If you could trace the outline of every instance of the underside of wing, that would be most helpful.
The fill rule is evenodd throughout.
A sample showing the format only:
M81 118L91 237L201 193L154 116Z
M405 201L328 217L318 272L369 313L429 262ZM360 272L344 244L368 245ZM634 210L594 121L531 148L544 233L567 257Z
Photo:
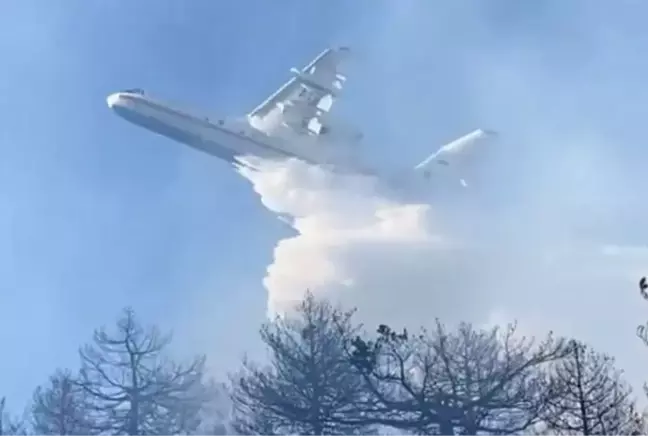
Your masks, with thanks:
M291 72L295 75L267 99L247 115L252 126L269 134L276 132L282 129L298 135L325 135L328 129L326 120L336 99L345 84L346 76L341 72L340 67L349 54L349 49L345 47L326 49L301 70L293 68Z
M477 129L441 147L435 152L422 161L414 167L414 171L421 173L427 179L431 178L432 173L441 168L444 168L446 172L452 173L457 171L461 164L466 162L470 151L476 144L488 138L492 138L498 134L494 131L482 129ZM466 186L465 180L461 179L462 185Z

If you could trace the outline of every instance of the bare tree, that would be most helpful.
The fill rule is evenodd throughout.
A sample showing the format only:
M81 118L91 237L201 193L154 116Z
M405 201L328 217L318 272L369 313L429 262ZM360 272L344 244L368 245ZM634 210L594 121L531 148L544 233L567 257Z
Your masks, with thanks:
M196 430L200 424L200 413L207 399L208 393L203 383L205 357L195 359L187 365L177 364L165 357L163 352L171 339L171 335L161 335L157 328L152 327L145 330L137 321L132 309L125 309L114 333L109 333L103 328L95 331L92 344L87 345L80 350L82 366L78 383L92 401L90 419L96 423L95 431L129 435L152 434L188 434Z
M25 420L16 418L10 415L6 410L6 398L1 396L0 401L0 435L27 435L27 428Z
M232 426L238 435L280 435L279 429L282 427L297 427L290 422L283 423L286 421L276 417L276 414L265 408L262 408L246 416L239 412L236 416ZM238 406L238 410L242 411L243 407Z
M366 397L362 379L346 358L345 345L355 333L351 321L353 311L345 312L324 301L317 301L310 292L297 308L295 314L285 318L277 317L273 322L265 324L261 330L261 337L269 352L270 364L264 368L245 360L243 370L231 379L231 394L234 406L234 429L243 434L342 434L367 433L372 430L366 426L359 426L347 415L356 409L356 403L364 401Z
M634 403L630 397L631 388L620 379L621 371L614 368L614 360L605 354L596 352L579 341L571 341L568 348L570 353L555 365L550 378L558 395L551 398L543 416L547 430L556 434L577 435L597 435L640 434L642 422L641 417L636 413Z
M209 393L208 398L201 412L200 418L201 422L200 426L196 429L195 434L216 436L232 434L229 425L231 409L231 402L226 384L210 381L206 386Z
M47 435L51 434L60 435L81 435L94 433L94 425L89 421L90 409L87 393L79 387L70 371L66 370L58 370L50 377L49 384L45 386L40 386L34 391L31 409L31 416L32 426L35 433Z
M502 331L498 328L487 330L476 330L469 324L461 324L456 332L449 332L438 322L433 332L422 331L419 335L409 335L406 330L399 334L384 324L379 327L377 339L370 341L358 337L351 343L351 360L364 376L367 386L374 398L374 404L362 412L368 423L380 424L419 434L472 434L483 433L508 434L518 433L529 428L539 420L548 400L555 394L545 383L544 365L565 356L564 342L549 337L536 346L533 340L522 337L516 340L514 325Z
M637 336L641 339L644 345L648 346L648 323L646 323L638 326L636 332ZM648 301L648 280L645 276L640 278L639 284L639 288L641 297L646 301ZM648 434L648 421L647 416L645 410L642 415L642 420L641 422L642 426L638 433L642 434ZM648 385L644 383L644 391L648 396Z

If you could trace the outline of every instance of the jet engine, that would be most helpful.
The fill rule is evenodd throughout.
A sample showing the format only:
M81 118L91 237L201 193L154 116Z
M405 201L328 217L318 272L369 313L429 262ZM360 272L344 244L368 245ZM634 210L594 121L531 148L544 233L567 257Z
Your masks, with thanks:
M348 123L338 120L334 120L329 117L323 116L318 120L320 124L319 130L319 134L322 139L328 138L333 142L344 144L357 144L363 139L363 133L357 128Z

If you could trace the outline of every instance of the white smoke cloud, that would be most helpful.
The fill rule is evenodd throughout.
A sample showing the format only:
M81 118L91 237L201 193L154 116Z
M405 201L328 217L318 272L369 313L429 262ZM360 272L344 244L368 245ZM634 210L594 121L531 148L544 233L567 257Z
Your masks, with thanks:
M433 151L434 145L478 127L494 128L502 134L496 145L484 152L472 174L466 174L468 189L451 192L437 183L429 187L436 194L429 203L412 203L384 195L375 178L335 175L293 160L279 164L265 163L259 172L243 171L267 208L290 222L296 234L277 242L265 279L268 312L286 310L308 290L358 308L360 317L370 327L379 322L412 328L430 324L436 316L449 323L462 320L486 324L518 321L522 331L539 336L552 329L559 334L576 336L613 355L635 386L647 378L643 372L648 354L633 332L647 312L637 293L637 279L648 271L647 233L640 218L648 212L641 204L643 182L637 163L648 156L639 145L644 142L642 88L631 85L648 73L648 65L636 65L631 36L623 37L624 22L608 23L616 31L598 35L596 11L581 15L580 7L564 8L564 2L547 3L532 14L533 25L519 27L508 2L494 2L492 8L470 1L434 5L428 2L390 2L381 7L353 46L364 53L364 70L350 74L348 102L355 120L365 125L366 153L386 161L412 161ZM563 39L544 39L556 28L564 25ZM618 137L614 122L622 112L624 138ZM600 70L598 76L586 75L587 67ZM605 69L604 58L615 68Z
M268 309L270 313L287 311L309 290L320 296L340 300L348 305L358 307L365 320L427 324L435 315L451 320L482 318L490 315L484 306L493 295L477 286L485 278L474 269L478 266L480 272L488 254L481 249L474 238L470 241L450 229L431 204L403 202L382 194L378 180L362 176L333 174L297 160L283 162L262 162L257 172L242 170L242 175L249 179L266 207L281 216L287 217L298 234L278 242L264 282L268 292Z
M370 327L381 322L413 328L429 325L437 316L446 322L470 321L479 324L505 323L517 320L522 331L539 336L551 330L559 334L573 335L613 351L619 344L601 338L612 333L624 334L631 341L636 321L632 317L622 320L613 312L602 310L625 302L636 307L637 297L632 291L648 260L647 248L585 244L573 239L538 238L539 234L547 236L541 221L528 223L524 232L498 230L492 213L475 205L454 212L467 214L466 220L482 220L490 224L467 232L452 223L454 213L447 213L453 206L441 200L427 204L400 202L382 195L378 181L368 177L334 174L296 160L283 162L263 162L257 172L242 170L242 175L251 181L263 204L278 215L289 217L297 234L279 241L274 251L274 261L268 268L264 283L268 293L268 312L286 312L309 290L318 295L358 308L360 319ZM637 371L635 383L642 381ZM640 349L638 341L630 347ZM628 356L625 346L621 356Z

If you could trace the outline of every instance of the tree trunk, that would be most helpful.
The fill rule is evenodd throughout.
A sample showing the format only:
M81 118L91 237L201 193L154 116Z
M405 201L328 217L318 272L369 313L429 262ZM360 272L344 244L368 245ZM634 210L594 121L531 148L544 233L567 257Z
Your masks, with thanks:
M440 430L441 434L446 435L454 435L454 426L451 421L445 420L443 420L440 424Z

